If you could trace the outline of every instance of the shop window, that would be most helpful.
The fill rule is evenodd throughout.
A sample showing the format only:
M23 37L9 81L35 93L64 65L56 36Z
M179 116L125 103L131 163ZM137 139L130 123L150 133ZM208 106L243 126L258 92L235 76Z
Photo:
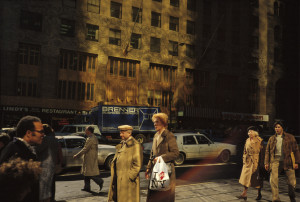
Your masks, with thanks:
M87 3L87 9L89 12L98 13L99 15L100 11L100 0L88 0Z
M178 33L179 29L179 18L171 16L170 15L169 28L170 30L177 31Z
M22 96L37 97L37 78L31 77L18 77L17 84L17 94L18 96Z
M160 38L151 37L150 40L150 50L151 52L155 52L160 53Z
M142 8L132 7L132 22L142 23Z
M196 0L187 0L187 10L192 11L196 11Z
M132 33L131 38L131 44L130 42L131 48L136 49L140 49L141 47L141 34L138 34Z
M122 4L115 2L111 1L111 7L110 9L111 13L111 17L113 17L121 19L122 17Z
M179 7L179 0L170 0L170 5L175 7Z
M157 27L161 27L161 15L160 13L152 12L151 13L151 26Z
M86 38L87 40L98 41L99 39L99 26L96 25L86 24L87 29L87 33Z
M110 29L109 36L109 44L118 45L116 46L121 46L121 31L119 30L114 29Z
M194 45L186 44L186 56L191 57L189 58L194 58L195 56L195 46Z
M22 43L20 43L19 46L19 53L18 51L19 57L19 64L37 65L41 64L40 63L40 55L41 49L40 51L40 46L28 44Z
M75 22L74 20L62 19L61 18L60 34L64 36L73 37L75 36Z
M187 34L191 34L194 35L195 33L195 22L187 20L187 31L186 29Z
M37 31L42 31L42 14L33 12L26 11L22 10L21 12L20 23L21 29L25 29Z

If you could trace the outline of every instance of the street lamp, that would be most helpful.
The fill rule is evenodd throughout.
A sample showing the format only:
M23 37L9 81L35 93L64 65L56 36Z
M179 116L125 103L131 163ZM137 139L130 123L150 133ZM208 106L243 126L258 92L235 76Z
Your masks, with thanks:
M170 77L170 85L169 102L169 111L170 129L171 131L172 121L172 102L173 98L172 85L173 81L171 80L173 80L172 73L172 65L174 53L174 50L177 50L177 57L178 55L178 47L181 46L185 45L185 43L173 43L173 45L172 50L173 48L171 55L172 55L171 60ZM175 78L175 73L174 76Z

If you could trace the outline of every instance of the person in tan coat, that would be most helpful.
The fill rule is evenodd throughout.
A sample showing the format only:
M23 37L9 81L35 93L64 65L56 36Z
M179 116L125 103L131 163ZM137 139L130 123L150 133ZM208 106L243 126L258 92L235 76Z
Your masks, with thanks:
M93 126L88 126L85 132L88 137L85 144L83 149L73 156L73 158L78 158L84 155L83 162L81 170L81 174L85 175L84 176L84 188L81 190L84 191L90 192L90 179L91 179L100 187L100 191L101 191L103 186L103 182L104 182L102 178L101 179L99 173L100 175L98 164L98 141L97 137L93 134L94 130Z
M131 136L133 128L128 125L123 125L118 127L122 141L116 147L116 153L112 161L111 168L111 179L109 191L108 196L108 201L123 202L140 202L140 180L139 173L142 166L142 149L140 143L135 139Z
M161 201L166 202L171 202L175 201L175 196L176 176L175 171L174 160L179 156L179 150L177 144L176 139L173 133L167 130L168 116L164 113L158 113L153 115L152 120L154 123L155 129L157 132L154 137L150 159L145 174L146 179L149 179L157 159L160 155L162 157L165 163L170 163L171 167L171 174L169 174L170 180L170 189L165 191L157 191L148 189L147 202L157 202Z
M246 141L244 148L243 157L243 166L239 182L241 184L244 186L244 190L242 194L239 196L237 196L237 198L247 200L247 191L249 187L253 187L258 189L258 194L256 200L260 200L262 197L261 193L261 189L263 185L263 180L261 176L260 177L261 172L260 174L261 167L263 170L263 151L262 153L263 145L262 138L259 137L258 131L257 127L251 125L248 129L248 133L249 137Z

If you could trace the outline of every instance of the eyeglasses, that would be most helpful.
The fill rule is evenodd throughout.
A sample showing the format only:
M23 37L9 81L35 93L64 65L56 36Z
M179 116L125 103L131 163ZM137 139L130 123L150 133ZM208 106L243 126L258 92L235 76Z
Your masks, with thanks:
M39 130L30 130L33 132L37 132L41 134L45 134L45 131L43 130L37 131Z

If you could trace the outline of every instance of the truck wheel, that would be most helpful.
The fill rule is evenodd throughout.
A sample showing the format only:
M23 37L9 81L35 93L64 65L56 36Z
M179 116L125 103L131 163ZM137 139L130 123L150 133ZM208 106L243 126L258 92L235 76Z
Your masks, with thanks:
M185 155L183 153L179 153L178 157L175 159L174 164L177 166L182 165L184 163L185 159Z
M143 134L137 134L135 137L135 138L138 142L142 144L143 143L145 142L146 138Z
M111 164L114 156L112 155L108 157L107 158L104 165L107 170L110 170L111 168Z
M219 160L224 163L227 163L230 159L230 152L228 150L224 150L224 152L223 150L219 157Z

